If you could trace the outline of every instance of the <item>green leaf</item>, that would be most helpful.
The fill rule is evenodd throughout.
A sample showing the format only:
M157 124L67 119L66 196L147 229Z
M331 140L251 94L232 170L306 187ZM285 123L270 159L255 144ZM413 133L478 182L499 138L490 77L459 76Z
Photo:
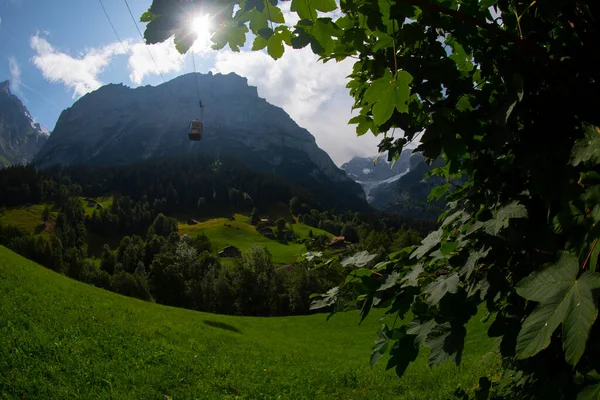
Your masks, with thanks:
M566 362L575 366L583 354L591 326L596 319L598 312L592 294L592 289L600 288L600 274L587 271L577 280L579 270L577 256L567 252L561 252L557 262L539 271L535 272L520 282L516 288L518 294L526 299L539 302L535 309L526 319L518 336L516 348L517 358L522 359L531 357L549 345L553 333L562 322L563 342Z
M406 334L406 328L404 326L399 329L400 337L396 343L395 342L390 352L391 357L388 362L386 369L389 369L395 367L396 374L400 377L404 374L409 364L417 358L419 350L415 345L414 340L415 336Z
M377 338L374 346L372 349L370 360L370 365L375 366L381 357L386 351L388 347L389 341L388 333L389 331L387 325L383 324L381 328L377 331Z
M418 259L422 257L440 243L443 231L439 229L431 233L426 237L422 241L420 246L411 254L410 258L416 258Z
M600 128L591 126L584 126L584 138L576 141L571 153L571 165L576 166L582 163L587 163L596 164L600 163Z
M448 293L456 293L458 290L459 275L455 272L445 275L439 276L436 280L425 287L423 291L428 297L427 302L431 305L438 304L441 299Z
M497 4L499 0L480 0L479 5L480 5L480 9L485 10L489 9L488 8Z
M300 0L292 0L291 5L291 11L296 12L301 19L314 20L317 14L312 1Z
M326 293L319 296L322 298L313 301L310 306L310 310L314 310L326 307L333 305L337 301L337 297L339 293L339 287L335 287L331 289Z
M337 5L335 1L336 0L311 0L309 1L313 4L316 9L322 12L329 12L333 11L337 9Z
M370 269L366 268L358 268L356 269L351 271L346 278L345 282L348 283L356 281L361 281L363 277L368 277L372 275L372 273Z
M443 255L446 256L450 255L455 251L458 246L458 242L443 242L441 245L440 249Z
M412 286L418 286L418 279L420 275L420 274L424 272L424 269L423 264L419 263L411 269L411 271L405 275L401 282L403 287Z
M256 36L253 42L252 49L254 51L260 50L266 47L268 43L268 41L264 38L261 36Z
M263 11L263 14L265 14L267 19L275 23L281 24L285 23L285 19L283 14L280 8L271 4L269 1L266 1L267 8L268 9Z
M278 59L282 57L284 52L284 45L283 45L281 37L278 35L272 35L268 40L267 47L267 51L270 56L275 59Z
M395 78L395 106L398 112L408 113L408 101L410 97L410 83L412 82L413 78L411 74L405 71L397 71Z
M383 291L388 289L396 285L400 280L400 273L397 271L393 271L392 273L387 276L385 282L376 290L379 291Z
M596 383L598 384L590 385L586 386L577 396L577 400L598 400L600 397L600 383Z
M350 265L359 268L366 266L370 262L377 257L377 254L369 254L368 251L363 251L351 256L346 258L340 263L344 266L348 266Z
M429 366L432 367L437 366L444 362L446 359L451 358L456 365L460 364L462 354L462 350L464 346L464 339L466 335L466 329L462 326L451 326L450 323L444 323L433 328L424 343L424 346L430 348L431 350L429 357Z
M407 326L406 330L408 334L415 335L415 342L420 345L423 345L427 337L435 325L435 320L431 319L426 321L422 321L421 319L413 319Z
M156 14L155 14L148 10L149 11L144 12L140 18L140 22L144 22L147 23L151 22L157 18L161 16Z
M460 269L459 274L461 276L465 276L466 280L470 277L474 270L479 260L486 257L489 253L489 249L484 251L471 252L464 266Z
M517 201L513 201L505 206L501 207L496 213L494 218L484 223L486 233L497 236L500 232L500 231L508 227L511 219L522 218L527 218L528 214L526 208Z
M427 198L428 201L437 200L438 200L446 194L450 186L449 182L446 184L434 187L429 194Z
M378 99L372 108L372 112L375 124L380 125L384 123L389 120L393 113L395 105L394 102L394 88L389 84L385 89L381 91Z

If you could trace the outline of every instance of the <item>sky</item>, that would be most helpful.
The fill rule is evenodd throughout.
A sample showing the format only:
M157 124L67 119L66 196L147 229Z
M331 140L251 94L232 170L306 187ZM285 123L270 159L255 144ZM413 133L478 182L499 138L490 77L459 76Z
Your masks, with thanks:
M136 28L136 23L143 34L145 26L138 18L151 5L151 0L127 0L136 20L131 19L125 0L0 0L0 81L10 79L12 92L19 96L36 121L52 131L61 112L87 93L109 83L122 83L130 87L160 84L177 76L194 71L191 52L183 56L176 51L172 39L164 43L146 46ZM377 154L378 139L369 133L360 137L356 136L354 125L348 125L353 102L346 88L346 76L351 72L353 61L320 63L310 49L287 49L283 57L275 62L264 51L252 52L247 48L236 54L228 48L218 51L211 50L208 38L204 34L194 45L194 54L197 72L234 73L247 78L249 84L258 88L259 95L271 103L282 108L301 126L309 130L315 137L318 145L328 153L336 164L340 165L357 155L366 156ZM284 6L284 15L293 23L288 1ZM116 35L103 10L103 4L116 31Z

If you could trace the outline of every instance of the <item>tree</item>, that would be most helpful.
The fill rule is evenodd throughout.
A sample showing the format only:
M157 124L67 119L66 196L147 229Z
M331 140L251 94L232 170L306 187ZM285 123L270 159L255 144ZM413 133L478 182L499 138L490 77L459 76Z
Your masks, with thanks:
M297 197L293 197L290 199L289 206L289 210L292 215L298 215L301 211L301 202L299 198Z
M259 223L260 219L257 208L254 207L252 210L250 218L250 224L255 226Z
M598 369L600 350L596 345L600 329L593 291L600 287L600 275L597 271L600 204L600 69L591 67L598 64L600 4L590 0L559 0L548 2L493 0L410 0L396 1L342 0L339 4L341 14L322 15L339 8L335 0L292 1L291 9L299 19L292 27L286 26L278 2L232 1L225 3L205 0L201 4L210 12L220 5L215 21L214 48L230 47L234 52L244 45L248 31L254 33L253 50L265 49L275 59L282 57L286 47L300 48L308 46L324 61L356 59L348 86L359 114L351 119L359 136L369 132L382 137L378 150L387 151L389 160L397 159L406 144L419 139L418 149L429 163L441 158L445 163L432 171L443 180L430 194L432 201L447 195L447 208L440 218L441 226L417 246L392 255L375 279L364 275L363 315L373 306L406 305L387 309L401 318L410 308L412 319L399 327L382 327L371 360L376 361L388 350L392 356L388 364L401 376L422 347L430 347L430 365L436 365L448 358L459 364L466 336L465 325L483 304L494 317L490 334L501 337L501 351L506 367L517 373L505 373L503 384L492 387L498 397L531 398L584 397L598 391L600 384L591 372ZM148 23L145 34L148 43L163 41L174 34L179 51L186 52L196 37L178 23L179 12L194 11L194 2L178 7L156 0L141 20ZM315 307L330 306L336 296L317 298ZM402 129L404 135L394 135L394 129Z
M42 213L42 221L44 222L48 222L49 219L51 214L50 210L51 209L47 206L46 205Z
M205 211L206 203L206 201L204 197L200 197L197 202L196 209L198 217L199 216Z
M160 235L158 236L168 237L170 234L178 231L177 224L177 220L173 218L168 217L161 213L155 218L155 219L148 231L149 236L153 234Z

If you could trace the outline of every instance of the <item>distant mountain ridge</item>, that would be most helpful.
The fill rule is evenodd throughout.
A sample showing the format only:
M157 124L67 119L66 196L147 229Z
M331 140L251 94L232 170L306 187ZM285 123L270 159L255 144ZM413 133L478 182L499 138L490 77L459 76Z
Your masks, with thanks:
M11 92L9 81L0 82L0 168L16 164L23 164L31 162L35 156L47 140L50 132L38 123L34 121L29 112L20 99Z
M307 130L300 127L280 108L272 105L258 96L257 89L248 85L246 79L234 74L209 74L185 74L156 87L146 86L132 89L123 85L109 84L84 96L71 107L63 111L48 142L35 158L35 166L46 167L54 164L69 165L78 164L107 165L131 163L151 158L196 153L209 154L217 158L221 155L236 159L259 171L272 173L322 196L325 203L355 208L366 208L365 196L359 185L349 179L318 146L314 138ZM187 135L190 121L200 117L198 90L204 106L204 136L200 142L190 142Z
M342 166L348 176L361 185L367 197L367 201L374 207L381 210L402 215L408 217L428 219L435 219L443 209L443 202L428 202L427 197L433 187L441 183L441 179L437 177L426 178L426 173L433 168L444 164L442 159L436 160L431 166L426 163L421 153L413 153L413 149L405 149L394 166L386 161L386 156L382 155L377 163L374 162L376 156L366 157L355 157Z

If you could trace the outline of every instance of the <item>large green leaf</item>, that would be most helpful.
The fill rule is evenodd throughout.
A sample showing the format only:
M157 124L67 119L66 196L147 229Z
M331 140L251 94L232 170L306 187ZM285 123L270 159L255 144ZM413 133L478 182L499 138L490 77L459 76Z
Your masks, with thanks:
M460 269L459 274L461 276L466 275L465 278L468 279L474 270L479 260L486 257L489 253L489 249L485 251L481 251L471 252L464 266Z
M578 394L577 399L578 400L596 400L600 399L600 383L595 384L587 386Z
M422 242L420 246L412 253L410 257L419 259L439 244L441 240L443 232L441 228L429 234Z
M519 359L531 357L548 346L553 333L560 324L562 324L563 340L566 361L573 365L577 363L583 354L589 334L590 329L597 316L598 311L593 299L592 290L600 287L600 274L587 271L577 279L579 270L577 257L569 252L560 252L558 262L530 275L520 282L516 288L518 294L526 299L539 302L533 312L527 317L517 338L516 352Z
M428 297L427 301L431 305L438 304L441 299L448 293L456 293L458 289L459 275L455 272L445 275L439 276L436 280L425 287L423 291Z
M600 163L600 127L584 126L585 137L582 139L577 141L574 146L571 153L571 164L574 166L591 161L592 164Z
M310 0L311 3L313 3L314 7L318 10L322 12L329 12L333 11L337 9L337 5L335 1L336 0Z
M410 83L414 80L411 74L405 71L400 70L396 72L395 79L394 95L395 97L395 106L398 112L408 113L408 101L410 97Z
M354 266L358 268L361 268L365 266L370 262L377 257L377 254L369 254L368 251L364 251L357 253L352 256L348 257L341 261L342 266Z
M388 328L384 323L377 333L377 338L374 346L372 349L370 360L370 365L373 366L378 362L381 357L386 351L388 347L389 341L388 332Z
M387 369L393 368L395 367L396 374L401 378L409 364L417 358L419 350L414 341L415 336L406 334L405 327L401 327L400 330L400 336L397 342L395 343L390 351L390 358L387 365Z
M490 220L485 222L484 226L486 232L492 235L498 235L500 231L508 227L511 219L522 218L527 218L528 214L526 208L521 204L516 201L514 201L498 209L495 215L495 217Z

